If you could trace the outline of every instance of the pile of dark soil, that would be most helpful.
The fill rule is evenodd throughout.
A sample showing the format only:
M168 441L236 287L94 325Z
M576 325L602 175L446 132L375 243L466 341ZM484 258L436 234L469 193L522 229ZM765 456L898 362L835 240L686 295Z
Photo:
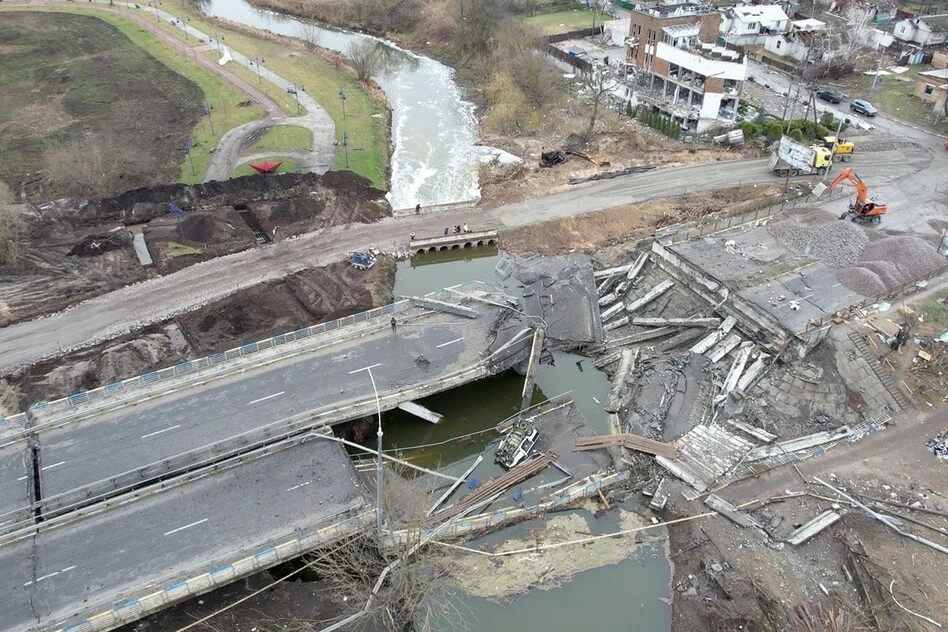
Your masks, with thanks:
M300 222L322 214L326 207L326 202L322 200L293 199L276 203L271 206L269 214L267 217L268 221L275 225Z
M374 267L367 271L358 271L345 262L338 262L324 268L305 270L280 280L251 287L176 319L198 357L220 351L368 309L374 306L372 287L392 289L394 282L394 262L382 258Z
M188 214L181 222L181 227L185 240L193 242L208 243L225 243L246 237L235 226L224 219L207 213Z
M127 246L130 242L123 230L110 233L101 233L88 235L84 237L67 252L67 256L91 257L98 256L110 251L118 250Z

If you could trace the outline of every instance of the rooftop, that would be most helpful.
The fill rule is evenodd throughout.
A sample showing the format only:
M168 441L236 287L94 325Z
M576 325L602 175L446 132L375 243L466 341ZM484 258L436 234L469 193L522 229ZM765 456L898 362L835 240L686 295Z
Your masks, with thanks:
M753 5L747 6L734 7L733 11L735 15L745 22L773 22L787 20L788 16L780 6L776 5Z
M634 12L642 13L662 19L667 19L681 17L691 15L699 15L716 14L715 10L706 5L695 3L687 2L682 4L672 5L661 4L650 6L637 6Z
M919 75L924 77L942 79L948 79L948 68L940 69L923 72L920 72Z

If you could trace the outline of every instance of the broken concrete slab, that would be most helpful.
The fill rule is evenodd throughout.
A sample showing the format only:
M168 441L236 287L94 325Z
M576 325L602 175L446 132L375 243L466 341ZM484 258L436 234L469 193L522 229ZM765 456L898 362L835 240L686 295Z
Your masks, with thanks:
M746 461L751 462L786 453L790 453L824 444L843 440L852 434L852 429L848 426L843 426L835 430L820 432L767 446L756 448L747 455Z
M619 302L602 312L601 317L602 322L605 323L615 316L621 313L625 306L623 302L619 300Z
M635 358L638 354L630 349L626 349L621 352L619 366L613 378L611 389L604 407L607 412L614 413L618 412L621 400L622 391L626 388L626 380L631 372L634 368Z
M628 324L629 318L628 316L624 316L614 320L605 324L603 328L604 331L612 331Z
M730 335L705 354L711 361L716 363L722 359L741 343L741 336L735 333Z
M421 307L435 311L445 312L471 319L477 318L478 314L476 310L453 303L432 299L420 297L409 297L409 305Z
M706 337L693 346L690 351L697 354L704 354L725 337L736 324L736 319L732 316L728 316L721 324L719 328L712 332Z
M620 266L601 270L594 272L594 278L596 281L616 276L622 274L627 274L635 265L635 261L634 262Z
M707 328L718 327L721 323L721 319L717 318L649 318L641 317L631 319L631 324L638 326L655 327L703 327Z
M690 485L699 493L703 492L722 476L733 469L754 447L753 443L729 431L719 424L697 426L680 437L675 443L679 449L679 455L674 460L658 456L655 461L674 475Z
M761 353L760 355L740 379L737 384L737 389L744 392L747 392L749 388L761 373L765 367L765 361L770 357L769 354Z
M705 498L704 503L710 508L733 522L742 528L755 527L760 528L761 526L756 520L747 513L739 510L729 502L718 496L711 494Z
M792 545L796 546L801 544L819 533L841 519L841 515L833 510L827 510L822 513L792 532L788 537L786 541Z
M654 510L659 511L663 510L666 507L668 499L668 495L665 489L665 478L662 478L652 494L651 500L649 503L649 507Z
M643 332L614 339L607 339L606 346L608 348L633 344L646 341L671 334L679 330L675 327L660 327Z
M704 336L707 330L703 328L688 328L664 342L655 347L657 351L662 352L670 351L690 343L702 336Z
M628 313L632 313L639 309L640 309L666 292L674 286L674 282L670 280L666 280L661 282L650 290L640 298L634 301L625 308Z
M764 430L739 421L728 420L728 424L757 439L766 443L771 443L777 439L778 437Z
M728 397L730 393L736 389L739 379L743 373L747 361L753 349L753 345L749 342L744 342L742 346L730 368L723 385L721 393L714 400L717 405L722 402Z

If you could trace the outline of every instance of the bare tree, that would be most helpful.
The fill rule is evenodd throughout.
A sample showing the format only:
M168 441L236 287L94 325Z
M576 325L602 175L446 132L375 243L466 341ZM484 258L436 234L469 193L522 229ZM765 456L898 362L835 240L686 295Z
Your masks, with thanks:
M308 23L302 23L298 32L298 37L301 39L308 50L312 51L318 48L321 37L321 30L316 25Z
M355 71L359 80L366 83L375 76L388 71L394 63L390 48L377 41L366 39L355 41L348 45L345 56L349 64Z
M493 51L497 34L502 31L503 25L510 21L509 6L507 0L455 0L456 12L457 36L456 45L460 53L466 57L483 56L489 55Z
M50 182L58 192L85 197L100 196L135 185L124 178L127 174L138 174L145 173L151 159L148 155L138 151L138 147L125 143L121 143L111 137L100 135L95 137L87 134L80 138L57 146L44 153L44 161Z
M600 114L600 109L605 103L609 94L619 85L607 66L601 66L584 73L580 77L582 92L589 108L589 121L583 137L587 141L591 139L595 126Z

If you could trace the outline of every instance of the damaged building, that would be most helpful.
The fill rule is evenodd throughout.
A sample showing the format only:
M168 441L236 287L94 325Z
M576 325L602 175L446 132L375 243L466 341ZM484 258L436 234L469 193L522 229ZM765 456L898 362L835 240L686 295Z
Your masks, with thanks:
M701 133L719 124L734 123L747 70L747 62L744 54L716 44L721 22L721 13L706 5L688 2L680 3L666 0L658 5L637 7L632 13L626 54L628 62L635 65L644 89L640 94L640 100L677 122L685 130Z

